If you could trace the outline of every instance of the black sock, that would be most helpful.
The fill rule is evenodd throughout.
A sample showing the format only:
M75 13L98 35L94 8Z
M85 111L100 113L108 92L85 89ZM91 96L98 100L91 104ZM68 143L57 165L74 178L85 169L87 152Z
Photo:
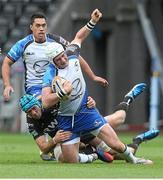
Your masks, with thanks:
M136 144L140 145L142 142L141 138L134 138L133 141L134 144Z
M115 109L115 111L122 110L126 111L127 112L129 104L128 104L125 102L121 102L120 105L119 103Z
M126 146L131 147L134 149L134 154L133 152L134 156L139 146L139 144L134 143L130 143L132 144L129 144Z

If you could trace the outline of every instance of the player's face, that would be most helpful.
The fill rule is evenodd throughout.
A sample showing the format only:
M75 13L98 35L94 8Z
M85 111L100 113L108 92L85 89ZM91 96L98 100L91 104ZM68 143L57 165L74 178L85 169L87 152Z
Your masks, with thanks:
M32 118L37 120L41 118L42 114L41 108L36 105L31 108L26 112L28 116Z
M43 18L36 18L30 28L31 28L32 31L35 38L35 41L39 43L45 42L46 38L45 36L47 29L47 24L45 19Z
M63 52L55 58L54 57L53 61L57 68L62 69L63 69L68 66L68 60L67 55Z

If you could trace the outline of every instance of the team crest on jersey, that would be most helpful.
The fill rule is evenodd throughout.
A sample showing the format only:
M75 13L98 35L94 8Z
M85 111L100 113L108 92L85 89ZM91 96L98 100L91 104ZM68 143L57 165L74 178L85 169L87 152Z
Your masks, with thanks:
M94 122L94 126L97 127L101 124L101 120L95 120Z

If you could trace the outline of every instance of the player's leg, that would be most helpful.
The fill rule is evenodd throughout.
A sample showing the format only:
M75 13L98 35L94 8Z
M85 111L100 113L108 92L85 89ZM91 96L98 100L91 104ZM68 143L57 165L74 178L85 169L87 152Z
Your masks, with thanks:
M105 124L100 130L100 131L98 135L99 138L101 139L110 147L115 151L118 152L120 157L128 162L135 164L151 164L154 163L150 160L147 160L143 158L139 158L135 157L128 147L120 141L118 137L114 131L109 125L110 124Z
M106 143L110 148L115 150L116 151L120 153L124 152L125 148L126 148L124 144L120 141L117 135L110 125L109 124L105 124L100 130L98 136L98 137Z
M133 138L133 143L137 143L138 145L143 142L146 141L150 140L158 136L160 132L160 131L156 129L151 129L153 130L150 130L140 134Z
M83 152L78 154L78 159L79 163L90 163L98 159L98 155L94 152L92 151L87 154L84 153L86 152L81 151ZM60 162L64 162L63 154L62 153L61 147L62 146L58 145L54 148L54 154L56 158L56 161Z
M106 145L106 143L97 137L89 133L85 133L87 134L82 134L81 138L81 142L82 142L86 145L81 148L79 148L79 151L84 152L86 154L98 153L97 154L99 159L106 162L111 162L113 161L113 157L109 152L111 148Z
M90 132L94 135L97 136L106 143L109 147L122 154L122 157L123 155L125 159L129 159L133 164L136 160L136 156L135 158L132 153L130 153L126 145L123 144L119 139L115 132L112 128L101 115L98 111L98 110L94 108L90 109L87 108L86 111L80 112L80 115L78 121L78 125L80 125L80 132Z
M78 163L79 161L79 155L78 157L79 151L79 142L72 144L66 144L64 142L61 146L63 157L63 162L68 163Z
M141 83L136 85L125 95L125 96L122 102L115 108L115 112L112 114L105 117L105 118L113 128L117 128L117 127L125 122L126 115L127 109L128 111L129 106L137 96L138 96L143 92L146 87L146 84L145 83Z
M104 117L108 122L111 126L113 129L114 127L114 129L118 127L125 122L126 114L126 110L123 110L119 109L121 110L117 110L112 114Z
M127 145L130 149L131 152L135 155L141 143L143 143L145 141L151 140L155 138L159 135L160 131L158 130L153 129L151 130L150 130L140 134L133 138L133 142L132 143ZM113 156L114 154L114 159L122 159L117 153L111 150L110 151L110 152Z

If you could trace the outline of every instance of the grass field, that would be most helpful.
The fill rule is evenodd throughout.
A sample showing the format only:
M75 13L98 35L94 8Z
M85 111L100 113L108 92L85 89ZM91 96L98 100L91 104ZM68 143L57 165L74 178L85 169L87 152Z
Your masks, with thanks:
M64 164L53 162L42 161L39 156L39 152L37 147L34 142L31 136L27 134L7 134L1 133L0 136L0 178L163 178L163 136L160 136L153 140L143 143L137 153L138 156L145 157L150 159L154 161L154 165L134 165L126 163L123 161L115 161L111 164L105 163L99 160L91 164ZM129 143L134 134L120 134L121 139L125 142Z

